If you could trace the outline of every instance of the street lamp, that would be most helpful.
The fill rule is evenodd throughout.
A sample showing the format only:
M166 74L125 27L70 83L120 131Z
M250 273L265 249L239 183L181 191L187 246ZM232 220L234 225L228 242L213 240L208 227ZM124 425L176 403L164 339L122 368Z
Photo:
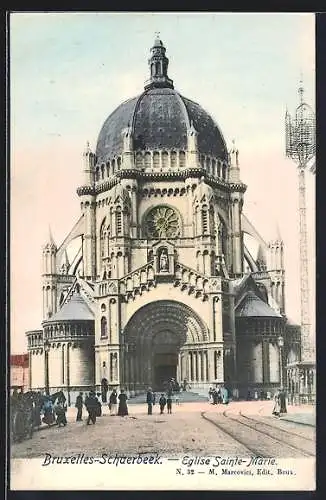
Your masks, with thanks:
M45 389L46 395L49 395L49 362L48 357L50 349L50 343L46 340L45 339L44 345L45 363Z
M279 336L278 338L279 356L280 374L280 383L282 389L283 387L283 362L282 353L282 349L284 345L284 340L282 336Z

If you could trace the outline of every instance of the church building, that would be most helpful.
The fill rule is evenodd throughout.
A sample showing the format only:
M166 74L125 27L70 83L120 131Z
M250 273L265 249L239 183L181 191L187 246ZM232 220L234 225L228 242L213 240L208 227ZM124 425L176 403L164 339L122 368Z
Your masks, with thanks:
M300 358L300 329L289 324L285 310L284 244L279 234L270 242L265 242L243 212L246 186L241 180L239 154L234 144L228 147L214 119L197 103L179 94L168 74L168 58L162 41L157 37L151 50L149 62L149 77L141 94L124 102L109 115L100 131L94 152L88 144L83 154L83 184L77 188L81 212L64 241L57 246L51 234L43 249L43 316L41 329L27 332L31 389L63 390L71 402L79 391L98 390L104 385L127 388L131 394L138 394L151 386L157 391L172 377L181 382L186 380L194 391L207 391L212 384L222 383L240 397L246 397L249 391L273 391L284 382L284 366ZM258 254L254 257L244 243L244 234L250 234L259 244ZM80 251L69 261L67 249L75 239L80 239Z

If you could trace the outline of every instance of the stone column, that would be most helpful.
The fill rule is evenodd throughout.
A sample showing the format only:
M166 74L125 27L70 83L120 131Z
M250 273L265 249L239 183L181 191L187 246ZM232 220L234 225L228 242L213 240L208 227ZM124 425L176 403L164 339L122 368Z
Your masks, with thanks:
M214 350L215 349L211 348L207 350L208 362L208 368L209 378L209 382L212 383L215 378L215 371L214 366L215 362L214 357Z
M188 382L191 381L192 381L191 371L192 357L192 352L190 351L188 351L188 374L187 378Z
M176 378L178 382L182 380L181 375L181 354L179 351L178 356L177 369L176 374Z
M202 372L202 352L201 350L197 352L198 362L198 381L203 381Z
M187 352L183 351L182 353L181 362L181 381L182 381L187 378Z

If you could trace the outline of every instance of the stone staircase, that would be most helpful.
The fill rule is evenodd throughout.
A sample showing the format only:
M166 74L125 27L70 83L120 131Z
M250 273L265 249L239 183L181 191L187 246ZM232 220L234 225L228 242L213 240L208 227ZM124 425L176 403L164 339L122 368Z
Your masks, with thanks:
M206 395L191 391L185 391L187 392L174 393L173 398L174 401L176 396L178 397L181 404L191 402L199 402L208 401L208 397L206 393ZM128 405L133 404L146 404L146 392L133 397L128 400ZM156 403L157 405L161 393L159 390L156 394Z

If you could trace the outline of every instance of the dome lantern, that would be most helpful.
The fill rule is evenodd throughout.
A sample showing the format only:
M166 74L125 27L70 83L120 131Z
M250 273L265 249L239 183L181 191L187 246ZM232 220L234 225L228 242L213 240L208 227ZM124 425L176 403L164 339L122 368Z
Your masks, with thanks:
M151 56L148 62L150 69L150 78L145 83L145 90L153 88L169 88L174 89L173 82L168 76L167 74L169 59L165 56L166 49L164 46L162 41L159 36L157 32L153 47L151 49Z

